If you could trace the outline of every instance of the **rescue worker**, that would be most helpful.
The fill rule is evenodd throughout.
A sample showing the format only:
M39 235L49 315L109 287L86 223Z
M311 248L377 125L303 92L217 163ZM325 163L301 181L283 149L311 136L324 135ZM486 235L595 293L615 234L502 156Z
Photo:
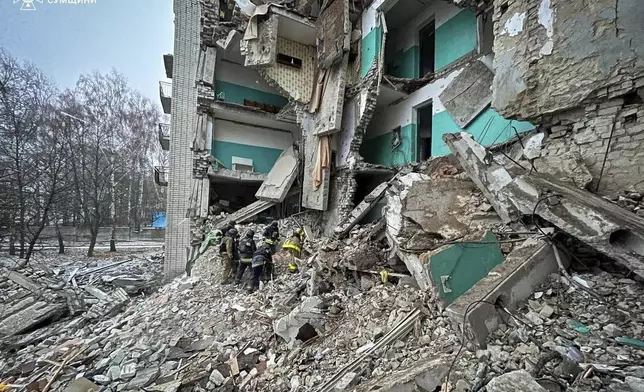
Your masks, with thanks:
M264 243L254 252L251 263L253 271L253 275L251 280L247 287L249 292L253 292L259 288L259 281L263 271L265 265L272 265L272 254L271 247L268 243Z
M252 258L254 254L257 249L254 239L255 232L253 230L249 230L244 237L240 240L239 247L240 260L237 268L235 280L235 284L237 285L241 283L244 273L248 267L251 267Z
M303 229L297 229L293 234L293 236L286 241L283 245L283 249L286 249L288 253L288 266L289 272L294 273L298 271L298 268L296 262L296 258L299 258L301 254L301 248L305 235Z
M222 285L228 283L232 274L236 269L236 261L238 257L236 238L238 234L236 229L233 228L228 231L222 241L219 249L223 265Z
M263 233L264 238L264 242L271 245L271 250L273 254L277 252L277 246L279 242L279 230L278 221L274 220L271 224L266 227Z

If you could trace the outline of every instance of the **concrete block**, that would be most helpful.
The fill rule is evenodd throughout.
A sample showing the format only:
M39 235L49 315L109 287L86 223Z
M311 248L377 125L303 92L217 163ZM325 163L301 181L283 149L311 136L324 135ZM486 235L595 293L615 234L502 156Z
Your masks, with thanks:
M298 155L293 146L292 146L283 151L266 178L255 195L257 199L265 201L280 202L284 200L292 185L297 177L299 164Z
M493 303L500 299L509 310L515 309L532 294L534 288L547 280L550 274L558 271L558 266L551 245L542 240L529 239L521 246L510 253L504 262L496 267L484 278L445 309L455 327L461 330L465 329L465 335L469 340L473 340L482 348L486 348L486 338L508 317L505 313L497 311L494 306L483 302L470 306L480 300ZM560 252L564 264L568 265L569 261L564 254ZM469 312L465 313L469 306Z

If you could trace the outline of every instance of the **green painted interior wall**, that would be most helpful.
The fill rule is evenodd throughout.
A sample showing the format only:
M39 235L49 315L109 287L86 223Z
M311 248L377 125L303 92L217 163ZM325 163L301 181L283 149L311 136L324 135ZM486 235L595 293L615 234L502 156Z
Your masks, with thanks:
M393 132L388 132L372 139L364 140L361 147L360 152L366 161L370 163L391 166L404 165L417 160L417 124L409 124L401 128L401 144L396 150L392 151L391 146L391 141L393 136Z
M534 129L532 123L513 120L506 120L493 109L488 108L477 117L465 130L473 135L474 139L487 146L504 142L515 136L514 130L510 127L515 127L519 133ZM442 135L448 133L457 133L463 131L446 110L432 116L432 137L431 156L445 156L451 153L442 139ZM480 138L484 133L484 138Z
M403 78L419 78L419 46L413 46L405 51L399 50L387 64L386 74Z
M495 242L496 243L460 244L455 244L440 252L431 256L428 267L432 281L438 290L446 305L452 302L467 291L490 272L495 266L500 264L504 261L504 257L495 237L491 232L487 232L482 241ZM443 285L442 276L449 276L447 280Z
M467 54L476 49L477 43L477 30L476 15L472 12L468 10L463 10L437 28L435 34L435 69L439 70Z
M268 173L276 162L283 150L271 148L254 146L236 143L213 140L211 150L211 154L223 163L226 168L232 169L232 156L253 159L254 171L260 173Z
M240 85L235 84L219 80L215 80L215 90L217 94L224 92L224 101L241 105L244 105L244 99L250 100L280 107L284 106L288 103L288 99L277 94L270 93Z
M382 43L382 28L379 26L374 28L363 38L361 48L361 76L365 76L369 70L374 60L379 54Z

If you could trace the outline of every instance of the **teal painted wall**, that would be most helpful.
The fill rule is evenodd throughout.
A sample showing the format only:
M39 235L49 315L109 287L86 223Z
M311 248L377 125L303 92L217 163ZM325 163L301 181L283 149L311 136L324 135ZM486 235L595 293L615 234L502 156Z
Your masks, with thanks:
M482 240L490 243L480 243L456 244L431 256L428 268L433 282L445 304L449 304L463 294L489 273L495 267L505 260L496 238L491 232L487 232ZM448 280L444 285L441 276L449 276ZM449 293L444 290L445 286L451 290Z
M396 150L392 151L391 147L391 143L393 132L388 132L375 138L363 141L360 151L365 160L370 163L391 166L405 165L405 164L416 161L417 157L417 128L416 124L409 124L401 128L401 133L402 143Z
M534 126L528 122L524 122L513 120L506 120L493 109L488 108L477 117L465 130L474 136L473 138L486 146L504 142L515 136L514 130L510 126L514 126L518 132L523 132L534 129ZM442 111L432 117L432 139L431 156L445 156L451 153L442 139L442 135L448 133L457 133L462 131L450 115L448 111ZM487 131L485 131L487 122L491 121ZM481 141L480 138L484 132L486 134Z
M472 12L468 10L462 10L456 15L437 28L435 34L435 70L439 70L467 54L476 49L477 43L477 30L476 15Z
M260 173L268 173L273 166L283 150L271 148L254 146L236 143L213 140L211 150L211 154L223 163L227 169L232 169L232 156L253 159L254 171Z
M386 74L403 78L419 78L419 46L413 46L405 51L400 50L396 53L387 65Z
M379 54L381 48L382 42L382 28L379 26L374 28L364 37L362 41L361 56L361 76L365 76L369 70L374 60Z
M217 94L223 92L225 96L224 101L241 105L244 105L244 99L252 100L254 101L276 106L281 107L285 106L288 102L286 98L277 94L270 93L240 85L235 84L219 80L215 80L215 90Z

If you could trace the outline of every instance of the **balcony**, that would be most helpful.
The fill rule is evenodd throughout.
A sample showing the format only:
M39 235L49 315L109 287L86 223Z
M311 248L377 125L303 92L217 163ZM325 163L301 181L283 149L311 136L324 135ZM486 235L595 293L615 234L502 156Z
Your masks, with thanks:
M173 73L173 54L164 54L163 57L166 75L167 78L172 79Z
M169 149L170 135L169 137L170 129L170 124L160 123L158 124L159 128L158 133L159 141L163 150L168 151Z
M155 183L160 186L167 186L168 184L168 180L169 170L167 167L159 166L155 166L154 169L154 175Z
M171 109L172 87L172 83L163 81L159 81L160 89L160 98L164 113L167 114L171 114Z

